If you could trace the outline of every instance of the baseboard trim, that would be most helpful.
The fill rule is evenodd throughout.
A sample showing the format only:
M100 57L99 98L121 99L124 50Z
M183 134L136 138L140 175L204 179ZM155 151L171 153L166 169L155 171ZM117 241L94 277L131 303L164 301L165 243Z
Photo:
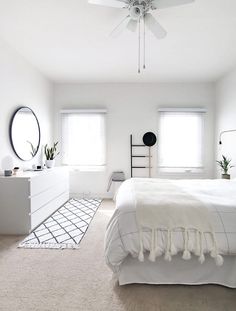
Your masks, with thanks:
M84 198L92 198L109 199L113 199L113 194L109 193L99 193L87 192L79 193L75 192L71 192L70 194L70 198L75 198L79 199Z

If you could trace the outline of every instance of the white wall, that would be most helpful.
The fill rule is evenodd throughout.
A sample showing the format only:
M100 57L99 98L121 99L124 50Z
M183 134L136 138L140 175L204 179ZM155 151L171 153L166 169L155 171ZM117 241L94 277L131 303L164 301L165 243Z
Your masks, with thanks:
M213 84L79 84L57 84L54 89L55 101L55 130L56 138L60 139L60 117L59 110L66 108L108 108L107 121L107 168L105 172L71 172L71 193L91 192L103 196L106 194L106 187L110 173L115 170L124 170L127 176L130 177L130 159L129 136L132 132L137 143L141 142L143 134L147 131L152 131L157 132L158 124L158 107L203 107L207 108L205 134L205 173L200 177L212 177L214 174L214 145L215 91ZM153 176L157 176L157 148L153 148Z
M218 142L219 133L222 131L232 129L236 129L236 69L218 81L216 88L217 107L216 122L216 148L218 160L222 154L232 159L233 164L236 165L236 133L230 133L223 135L222 140L223 144L220 146ZM231 173L232 177L236 177L236 168L232 168ZM220 176L220 171L218 167L216 176Z
M14 154L10 144L9 135L9 123L12 115L18 106L29 106L36 114L39 120L42 136L42 143L48 142L51 138L52 132L52 118L53 96L53 87L50 82L46 79L22 57L5 43L4 41L0 40L0 105L1 109L0 118L0 170L2 166L2 161L5 156L12 156L14 165L26 168L31 167L32 163L38 164L38 159L27 162L20 161Z
M0 169L3 158L9 155L14 159L14 165L28 168L34 163L38 163L38 159L28 162L22 162L13 153L9 139L9 120L18 106L28 106L34 110L39 119L42 135L42 145L52 140L52 125L55 121L54 138L60 140L60 109L67 108L108 108L107 121L107 167L105 172L71 172L71 193L77 193L90 192L98 195L105 196L108 179L111 172L115 170L124 170L128 178L130 174L130 162L129 135L132 133L136 142L140 143L143 135L147 130L157 132L158 126L158 107L207 107L205 135L206 154L205 161L206 170L202 177L212 177L214 173L214 144L215 90L213 84L56 84L53 88L50 82L45 78L23 58L3 41L0 39L0 103L1 107L0 122ZM157 176L157 150L156 146L153 150L153 176ZM54 112L53 109L53 99L54 101Z

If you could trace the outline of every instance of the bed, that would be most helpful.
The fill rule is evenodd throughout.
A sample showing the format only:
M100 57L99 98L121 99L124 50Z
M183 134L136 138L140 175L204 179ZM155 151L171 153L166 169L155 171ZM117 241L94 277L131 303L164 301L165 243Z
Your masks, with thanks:
M183 180L169 181L173 186L182 190L203 203L209 213L219 254L224 258L224 262L221 266L217 265L210 254L209 249L211 249L212 239L210 234L206 233L202 241L202 250L205 260L201 264L198 257L191 253L189 260L183 260L184 232L180 229L176 229L172 237L174 243L176 248L176 254L167 260L163 254L150 261L150 246L152 239L152 231L148 228L144 229L142 233L144 259L140 261L140 229L137 220L137 194L133 190L135 184L146 185L157 182L157 179L151 179L133 178L124 182L119 189L116 199L116 208L114 213L108 224L105 239L105 254L106 262L117 278L120 285L135 283L158 284L186 284L190 285L209 284L218 284L233 288L236 288L236 180ZM159 239L163 249L167 243L167 238L165 230L162 230ZM189 237L189 244L192 241Z

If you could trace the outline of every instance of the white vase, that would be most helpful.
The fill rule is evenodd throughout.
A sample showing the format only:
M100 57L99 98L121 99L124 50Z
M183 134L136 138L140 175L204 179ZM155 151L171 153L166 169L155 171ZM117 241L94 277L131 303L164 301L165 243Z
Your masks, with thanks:
M55 160L46 160L46 167L49 168L49 169L54 167L55 165Z

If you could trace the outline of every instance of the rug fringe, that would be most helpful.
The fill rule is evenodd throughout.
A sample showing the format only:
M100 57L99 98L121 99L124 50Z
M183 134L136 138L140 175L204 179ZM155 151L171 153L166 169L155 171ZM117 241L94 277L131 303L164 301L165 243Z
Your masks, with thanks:
M81 247L78 245L74 244L60 243L62 244L54 243L40 243L42 244L34 243L29 244L23 243L22 243L18 245L18 248L31 249L56 249L60 250L69 249L78 249Z

